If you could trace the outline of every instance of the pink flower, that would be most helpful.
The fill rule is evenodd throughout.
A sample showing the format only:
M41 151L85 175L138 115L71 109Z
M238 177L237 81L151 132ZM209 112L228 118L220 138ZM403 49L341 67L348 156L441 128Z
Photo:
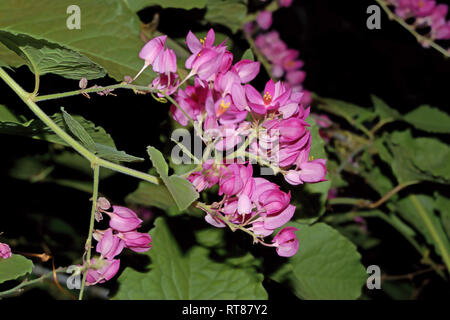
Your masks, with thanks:
M264 237L268 236L272 234L274 230L272 229L266 229L264 226L264 222L260 221L258 221L253 223L251 228L249 229L252 231L257 235L259 235Z
M272 241L277 248L277 254L283 257L290 257L296 254L298 250L299 246L299 241L296 236L295 231L298 231L298 229L294 227L285 227L276 235Z
M304 81L306 76L306 72L301 70L296 70L298 71L291 71L287 73L286 78L286 79L291 85L300 84Z
M293 0L278 0L281 7L288 7L292 4Z
M264 224L264 228L273 230L282 226L291 220L295 213L296 207L293 205L289 204L283 211L265 216L263 219Z
M249 197L245 194L243 194L239 196L239 197L237 210L239 214L244 215L249 214L252 210L253 206L251 201Z
M248 84L245 87L246 94L248 101L249 105L253 111L259 114L266 114L268 111L277 109L287 101L291 93L289 89L285 90L280 83L275 84L272 79L267 82L262 96L254 87Z
M176 57L175 52L171 49L165 49L165 50L160 52L160 53L154 61L152 65L153 69L156 73L165 74L167 75L171 73L176 73L177 69Z
M142 220L138 218L137 214L131 210L125 207L117 206L113 206L113 212L106 212L110 217L110 227L118 231L122 232L126 232L134 230L138 228L142 224Z
M186 43L189 49L193 55L197 55L203 48L209 48L213 47L215 39L215 34L213 29L210 29L207 34L205 38L200 40L190 31L189 32L186 38Z
M11 257L11 250L8 244L2 243L0 243L0 259L6 259L10 257Z
M155 63L156 60L158 60L160 54L164 53L164 48L167 36L159 36L149 41L141 50L138 56L145 61L144 65L142 68L134 78L133 80L137 78L147 67Z
M285 176L285 180L292 185L296 185L301 184L304 182L314 183L315 182L325 181L326 172L327 172L325 164L326 164L326 160L322 159L317 159L310 161L302 162L299 167L300 171L294 170L289 170Z
M241 60L233 66L239 76L241 83L246 83L252 81L258 74L260 70L260 62L256 62L249 60Z
M225 194L229 196L235 195L242 190L244 186L244 182L240 175L240 166L236 164L231 164L224 169L224 175L220 178L219 183L219 195Z
M153 39L147 42L141 50L139 54L139 57L144 60L146 65L152 65L159 54L163 51L167 37L167 36L163 35L165 36L160 36Z
M261 11L257 17L256 21L260 27L261 29L265 30L269 29L272 24L272 12L268 11Z
M92 267L88 269L86 277L86 285L89 286L94 285L98 283L103 283L109 280L116 275L120 267L120 259L104 260L97 260L93 258L91 261L91 266L97 267L97 265L101 265L96 269Z
M118 237L120 237L124 242L126 247L136 252L145 252L149 250L152 246L151 244L152 240L150 235L146 233L143 233L135 231L129 231L131 232L119 233Z
M199 52L192 61L192 65L190 66L187 64L188 60L186 62L186 68L192 68L192 73L198 76L199 79L203 80L207 80L214 74L218 71L222 64L223 57L225 52L225 47L219 47L215 48L206 48Z
M117 235L113 234L113 230L110 228L105 231L101 239L97 244L96 250L100 255L108 260L112 260L116 255L120 254L124 247L124 243Z
M178 86L179 81L177 81L179 75L175 73L171 74L172 73L165 74L163 73L158 75L152 82L152 87L156 89L164 92L168 95L169 95L173 94ZM164 97L164 95L160 93L156 93L158 97Z
M262 206L264 210L265 214L269 215L271 214L278 213L282 211L289 205L290 199L290 195L283 192L279 190L275 190L271 189L273 190L268 190L262 193L259 197L259 202Z

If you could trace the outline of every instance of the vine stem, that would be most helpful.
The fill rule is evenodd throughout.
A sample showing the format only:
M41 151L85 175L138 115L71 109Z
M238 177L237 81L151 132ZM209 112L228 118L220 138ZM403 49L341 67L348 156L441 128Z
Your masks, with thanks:
M46 278L53 276L55 272L66 272L64 271L68 268L59 268L55 270L45 274L40 277L37 278L32 280L25 280L21 283L15 287L11 288L11 289L0 292L0 299L3 297L13 294L20 291L23 288L37 283L42 281Z
M92 166L93 167L94 175L93 188L92 205L90 221L89 231L85 246L87 252L86 259L86 263L87 267L84 272L79 295L79 300L82 300L84 291L87 274L90 264L91 256L92 238L95 219L95 215L97 208L97 203L99 184L99 174L100 168L98 164L94 162Z
M5 72L3 68L0 67L0 76L16 93L33 112L36 116L62 139L76 151L85 158L92 164L95 163L102 167L108 168L114 171L131 176L156 184L160 183L158 178L154 176L132 169L123 166L119 164L113 163L98 157L85 148L55 123L34 101L35 97L31 94L27 92ZM53 99L64 97L66 93L52 95ZM94 88L98 91L103 91L105 88L100 89ZM76 90L77 94L81 92L80 90ZM69 95L74 95L72 91Z
M408 181L398 185L375 202L370 201L365 199L345 198L339 198L329 199L329 205L340 205L345 204L354 205L361 208L365 208L374 209L380 206L388 200L394 195L405 188L411 185L419 183L421 181Z
M107 90L122 89L130 89L139 91L154 92L158 92L160 91L146 86L140 86L128 84L123 82L123 83L108 86L104 87L95 87L84 89L76 90L65 92L45 95L39 96L35 96L32 100L35 102L50 100L73 96L85 93L94 93L103 91Z
M262 53L256 46L253 39L252 39L250 35L245 34L245 37L251 49L252 49L256 56L259 61L262 64L266 71L270 78L271 76L272 78L272 66L270 62L266 59Z
M426 44L430 46L439 52L445 56L443 57L450 58L450 53L431 39L425 36L420 35L414 28L414 27L408 24L401 18L395 15L395 13L390 10L387 3L383 0L375 0L384 10L388 16L390 20L394 20L411 33L416 39L420 44Z

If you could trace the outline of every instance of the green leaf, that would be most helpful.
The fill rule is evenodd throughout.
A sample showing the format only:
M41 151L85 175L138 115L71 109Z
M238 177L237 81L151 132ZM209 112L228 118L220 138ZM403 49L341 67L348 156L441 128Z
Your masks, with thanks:
M140 182L137 189L126 197L126 202L140 205L150 207L156 207L162 209L170 215L175 215L181 213L166 186L162 185L158 185L146 182Z
M435 133L450 133L450 116L446 113L436 108L432 107L428 105L423 105L410 112L404 116L404 120L412 125L416 128L425 131Z
M149 271L142 273L127 267L118 279L120 286L114 299L124 299L141 300L145 299L190 300L209 300L226 299L233 300L250 299L267 299L267 294L262 285L263 275L256 272L255 268L248 264L228 262L229 261L216 262L210 258L210 250L199 246L193 246L186 252L182 251L167 224L163 218L158 218L155 222L155 228L150 232L153 242L153 247L147 254L151 260Z
M80 116L75 115L71 117L67 112L65 116L61 114L56 114L51 117L55 123L66 130L70 130L74 135L86 148L104 159L116 162L122 161L126 162L137 161L143 161L144 159L129 155L122 151L118 151L112 138L102 127L98 127L94 124ZM46 141L66 146L70 146L58 136L40 120L31 120L26 122L22 122L8 114L0 109L0 133L7 134L18 135Z
M103 77L107 74L103 68L78 52L71 50L45 40L37 40L27 35L21 34L15 35L8 32L0 31L0 41L10 49L23 58L28 64L32 72L37 71L39 75L43 75L49 73L57 74L63 77L71 79L80 79L84 77L88 79L94 79Z
M384 135L382 139L377 139L374 145L377 149L382 160L390 165L395 175L400 183L417 180L424 180L442 183L450 183L450 149L448 145L441 142L437 139L431 138L413 138L409 129L401 132L397 131L388 135Z
M250 47L249 49L247 49L244 53L241 58L241 60L250 60L254 61L254 55Z
M96 151L96 146L94 141L81 124L77 121L69 114L63 109L65 108L61 108L61 113L62 111L63 118L70 131L89 151L94 152Z
M47 180L49 175L53 170L55 168L44 163L44 159L40 156L27 156L15 160L14 164L10 170L9 173L13 178L28 181L32 183L37 182L41 182Z
M0 121L5 122L20 122L20 120L16 117L14 113L9 110L6 106L2 105L0 105Z
M199 196L198 192L195 189L190 182L185 179L175 175L168 177L168 165L165 160L161 152L153 147L148 147L147 151L153 164L164 183L172 196L179 209L183 211L189 207Z
M299 251L296 255L289 259L289 263L293 266L293 272L289 278L296 294L303 299L357 299L361 294L361 290L366 280L367 275L363 266L360 261L360 255L356 249L355 245L331 227L323 223L318 223L311 226L289 223L299 229L296 233L300 243Z
M450 238L450 198L445 197L436 192L435 193L434 195L436 199L435 206L438 211L440 211L441 219L442 224L446 233L447 237Z
M340 233L352 242L358 247L364 250L368 250L378 245L382 241L367 234L367 232L362 229L360 225L354 224L348 224L343 226L337 227L336 228Z
M204 8L206 4L206 0L124 0L130 9L136 12L141 10L147 7L157 5L163 8L176 8L188 10L196 8L200 9Z
M168 165L165 160L164 157L160 151L153 147L149 146L147 149L147 151L149 155L153 165L157 171L157 172L163 180L168 177L168 169L169 169Z
M446 183L450 182L450 149L448 145L441 142L437 139L431 138L413 138L410 131L409 130L401 132L395 132L391 134L390 144L394 157L394 162L392 165L394 171L401 182L409 180L421 179Z
M67 19L71 16L65 12L74 2L70 0L60 0L56 2L52 0L30 1L2 0L0 4L0 12L9 12L0 19L0 29L13 34L24 34L36 39L42 39L65 48L78 52L104 68L110 76L121 82L125 75L134 76L143 67L143 61L137 56L144 43L139 37L140 25L139 17L122 1L110 0L79 0L75 3L80 7L81 15L81 28L72 30L67 27ZM136 80L137 84L149 84L154 77L154 73L148 69Z
M434 212L435 206L434 200L432 197L424 195L410 195L400 200L396 204L397 210L402 218L409 222L413 227L423 235L427 243L433 246L438 254L442 257L446 256L450 256L450 243L439 218Z
M4 61L2 66L1 63L0 64L1 66L7 67L11 69L11 67L18 67L26 63L23 59L0 42L0 60Z
M325 103L321 105L322 108L334 114L342 117L347 120L351 124L357 124L359 125L366 121L369 121L374 119L376 115L370 110L351 103L340 100L334 99L324 98L320 98L319 102Z
M402 118L401 114L398 113L398 111L390 107L382 100L376 96L371 94L371 98L375 109L376 114L379 116L381 121L391 121L398 120Z
M236 0L207 0L207 11L205 16L205 20L212 23L222 24L231 29L233 33L237 32L238 30L242 28L247 12L247 6L240 1Z
M98 157L115 162L131 162L144 161L144 159L142 158L133 156L128 154L123 151L120 151L112 147L96 143L95 145L96 149L96 153Z
M21 255L13 254L9 258L5 259L0 259L0 283L10 280L14 280L31 272L33 268L33 262L29 259L28 259Z
M368 171L364 171L360 172L361 174L364 178L367 184L371 186L375 191L377 191L380 196L382 196L393 189L395 187L394 186L391 180L383 174L379 167L373 166L372 165L372 170ZM395 199L396 195L393 195L395 196L391 199Z

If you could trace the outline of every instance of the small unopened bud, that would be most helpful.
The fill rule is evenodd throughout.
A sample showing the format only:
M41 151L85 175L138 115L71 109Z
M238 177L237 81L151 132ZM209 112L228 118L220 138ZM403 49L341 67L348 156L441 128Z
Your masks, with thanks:
M85 89L87 86L88 81L84 76L79 82L79 86L81 89Z
M131 76L124 76L124 82L128 84L130 84L133 80Z
M111 206L110 202L105 198L103 197L99 197L97 201L97 207L100 209L105 210L107 210L112 207Z

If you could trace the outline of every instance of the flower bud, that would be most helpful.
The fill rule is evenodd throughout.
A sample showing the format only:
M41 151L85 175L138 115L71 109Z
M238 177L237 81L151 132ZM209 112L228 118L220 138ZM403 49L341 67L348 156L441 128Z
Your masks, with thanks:
M103 283L109 280L116 275L119 269L120 265L120 259L106 260L97 260L93 258L91 261L91 268L87 271L86 278L86 285L89 286L94 285L98 283Z
M0 259L6 259L10 257L11 257L11 250L8 244L2 243L0 243Z
M113 206L113 212L106 212L110 217L110 227L118 231L122 232L126 232L134 230L138 228L142 224L142 220L138 218L137 214L133 211L125 207L117 206Z
M104 232L103 236L99 242L98 242L96 247L96 251L101 254L101 256L109 260L111 260L123 250L125 243L117 235L113 234L113 230L110 228Z
M151 236L148 234L135 231L131 231L131 232L120 233L119 236L124 242L126 247L136 252L144 252L149 250L152 246L150 243L152 242Z
M298 229L294 227L285 227L276 235L272 241L277 248L277 254L283 257L290 257L296 254L298 250L299 246L299 241L296 236L295 231L298 231Z

